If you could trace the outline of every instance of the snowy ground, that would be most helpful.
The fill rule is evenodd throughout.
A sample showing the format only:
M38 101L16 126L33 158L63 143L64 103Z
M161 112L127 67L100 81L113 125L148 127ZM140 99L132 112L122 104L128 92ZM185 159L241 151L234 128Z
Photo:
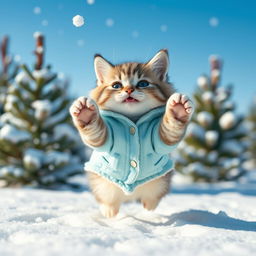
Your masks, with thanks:
M35 256L68 255L76 256L101 255L181 255L213 256L232 255L254 255L256 250L256 183L240 185L235 183L224 184L209 187L205 185L175 185L173 192L164 198L156 211L152 213L144 210L140 204L130 203L123 206L119 215L113 219L105 219L98 213L98 206L89 191L77 193L66 191L53 191L26 189L0 189L0 256L31 255Z

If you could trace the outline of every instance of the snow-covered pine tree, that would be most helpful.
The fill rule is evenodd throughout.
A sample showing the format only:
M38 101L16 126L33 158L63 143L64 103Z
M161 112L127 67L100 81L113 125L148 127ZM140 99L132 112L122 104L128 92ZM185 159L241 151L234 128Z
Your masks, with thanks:
M211 72L209 77L206 75L200 76L197 81L198 86L193 96L195 104L195 112L187 131L185 139L181 142L176 153L176 169L183 174L188 175L195 181L202 181L213 182L223 180L230 180L238 178L246 172L242 164L246 158L244 154L246 147L245 139L247 132L243 121L243 117L235 113L235 104L231 100L232 90L231 86L224 87L220 85L220 81L222 66L221 60L216 56L211 56L210 59Z
M249 146L248 157L250 160L248 161L249 165L248 167L251 169L256 169L256 96L254 96L254 99L250 107L249 112L247 118L247 122L249 130L248 137L247 136Z
M66 183L66 179L70 176L82 172L82 160L74 153L79 146L76 142L80 141L79 137L75 130L71 124L68 109L71 100L67 93L67 81L62 79L56 73L52 73L50 66L44 67L44 38L42 34L38 32L34 34L36 41L36 47L35 51L36 61L34 68L31 70L26 65L22 65L21 70L16 76L11 86L9 86L8 93L4 107L6 112L1 116L0 122L4 124L0 131L0 179L4 185L29 184L46 186L55 184Z
M8 36L4 36L1 42L0 43L1 56L1 60L0 79L0 115L3 114L4 110L3 105L4 107L4 102L6 98L6 94L7 92L8 86L11 82L17 73L18 69L18 66L14 64L13 60L10 55L9 57L8 50L9 40Z

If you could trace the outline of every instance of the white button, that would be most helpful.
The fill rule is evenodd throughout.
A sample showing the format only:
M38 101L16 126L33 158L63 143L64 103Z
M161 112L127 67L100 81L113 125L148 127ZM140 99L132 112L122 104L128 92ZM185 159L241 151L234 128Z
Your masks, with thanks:
M133 168L136 168L137 166L137 162L133 160L132 161L131 159L130 164Z
M130 134L133 135L135 134L136 130L132 125L130 128Z

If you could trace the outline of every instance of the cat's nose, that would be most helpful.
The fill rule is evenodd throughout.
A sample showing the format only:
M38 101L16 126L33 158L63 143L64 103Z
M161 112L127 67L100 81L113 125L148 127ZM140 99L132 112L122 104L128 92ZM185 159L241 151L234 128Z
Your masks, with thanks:
M129 94L130 94L135 90L133 88L129 88L125 90L127 91L126 92Z

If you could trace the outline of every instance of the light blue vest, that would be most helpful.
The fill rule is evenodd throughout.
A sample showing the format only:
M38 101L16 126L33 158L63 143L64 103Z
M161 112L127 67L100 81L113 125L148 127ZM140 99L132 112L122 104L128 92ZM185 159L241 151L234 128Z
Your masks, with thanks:
M132 193L136 187L156 178L162 176L171 170L173 163L168 155L177 145L168 146L160 139L159 132L159 126L163 115L165 111L165 107L160 107L149 112L144 115L135 123L123 115L109 111L100 111L101 116L107 126L108 132L108 136L106 142L102 146L93 148L94 150L89 161L85 163L85 170L94 172L104 177L118 185L126 194Z

